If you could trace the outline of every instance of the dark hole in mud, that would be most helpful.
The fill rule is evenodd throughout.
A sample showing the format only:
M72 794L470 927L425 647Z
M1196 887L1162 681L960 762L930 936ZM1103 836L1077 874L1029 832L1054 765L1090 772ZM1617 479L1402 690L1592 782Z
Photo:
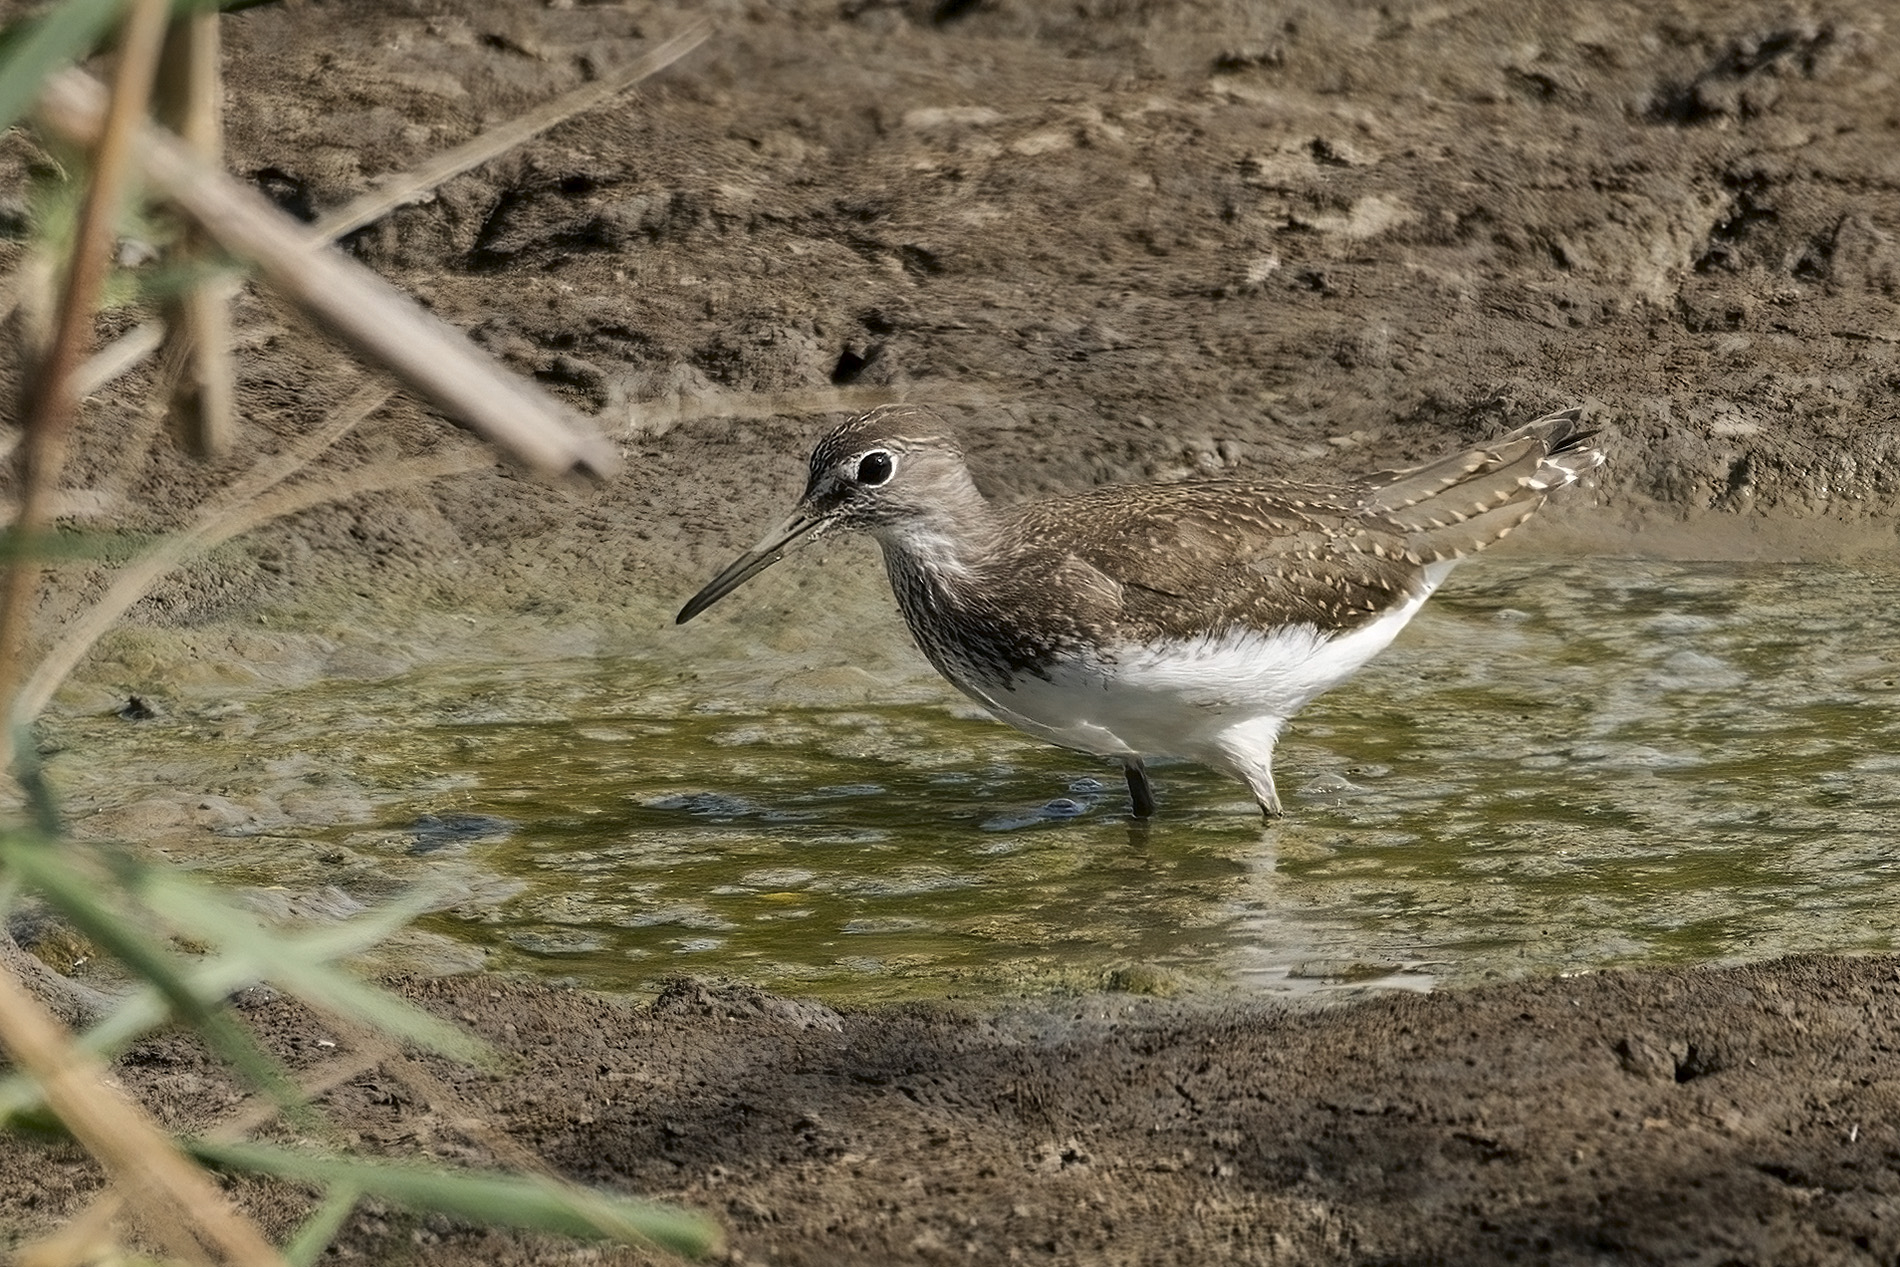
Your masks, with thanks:
M1799 280L1811 282L1824 282L1831 276L1833 258L1836 247L1835 236L1813 238L1793 267L1793 275Z
M1283 42L1277 40L1270 43L1249 45L1227 49L1216 55L1211 68L1217 74L1237 74L1245 71L1263 68L1270 69L1284 66L1286 59L1286 50ZM1293 23L1287 22L1286 29L1290 35L1294 29Z
M844 385L854 382L864 370L876 361L882 350L882 346L873 344L861 351L845 348L840 354L830 374L830 381L835 385Z
M944 265L940 255L936 252L920 246L907 244L900 247L899 256L904 268L913 275L934 276L944 272Z
M1744 37L1733 42L1725 53L1689 82L1675 81L1663 86L1647 114L1653 122L1691 126L1722 118L1748 117L1760 113L1764 103L1750 98L1746 86L1759 77L1783 74L1784 65L1809 78L1821 73L1836 42L1836 32L1830 24L1809 28L1780 28L1759 36Z
M1779 220L1779 213L1766 202L1766 183L1753 177L1726 182L1735 190L1729 213L1711 227L1707 248L1694 262L1695 272L1705 274L1718 269L1733 271L1741 266L1740 245L1758 225L1771 224Z
M1689 1082L1699 1077L1718 1072L1725 1066L1717 1053L1701 1045L1689 1044L1686 1053L1675 1061L1675 1081L1680 1084Z
M1779 1163L1756 1163L1754 1168L1759 1172L1790 1187L1807 1189L1817 1187L1812 1181L1809 1176L1797 1168Z
M1537 101L1551 101L1559 95L1560 86L1557 80L1549 74L1532 71L1512 71L1512 77L1525 91L1528 96Z
M507 189L502 192L491 207L475 237L475 242L464 258L465 266L469 271L479 273L496 271L509 262L517 252L513 250L500 249L499 245L511 212L526 199L526 193L517 189Z
M860 223L873 223L886 217L889 213L889 207L881 200L874 198L840 199L835 204L836 209L842 216Z
M1753 73L1786 58L1794 58L1804 74L1814 73L1817 54L1833 41L1834 32L1831 26L1822 26L1818 30L1780 29L1759 37L1740 40L1730 51L1720 69L1730 75L1738 77Z
M1346 167L1351 165L1350 160L1344 155L1326 138L1315 138L1308 144L1308 149L1316 163L1323 166Z
M252 181L263 194L282 210L306 223L314 222L319 214L310 197L308 187L304 180L272 165L252 173Z
M939 0L932 11L931 20L933 24L944 25L954 22L974 12L981 6L982 0Z
M1515 1150L1497 1139L1480 1132L1460 1131L1453 1134L1454 1139L1467 1146L1474 1160L1481 1164L1488 1164L1511 1160L1515 1155Z
M1734 504L1751 493L1754 482L1753 460L1751 455L1744 454L1733 461L1730 465L1724 489L1719 500L1719 504Z
M539 381L554 383L591 390L601 387L604 377L598 367L572 356L556 355L548 367L534 370L534 377Z
M857 382L857 376L864 373L864 368L878 357L878 350L874 348L864 351L863 355L846 348L838 354L838 363L832 366L829 379L840 387L849 382Z

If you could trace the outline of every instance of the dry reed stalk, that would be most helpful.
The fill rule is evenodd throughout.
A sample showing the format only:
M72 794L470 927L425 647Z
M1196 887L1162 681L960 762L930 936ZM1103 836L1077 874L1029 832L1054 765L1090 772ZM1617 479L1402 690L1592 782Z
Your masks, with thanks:
M112 1245L111 1224L125 1210L125 1197L118 1187L107 1187L92 1202L47 1235L16 1248L12 1261L15 1267L76 1267L106 1258L102 1250ZM310 1102L353 1079L397 1059L407 1060L395 1045L372 1035L366 1048L339 1056L306 1074L298 1083L299 1089ZM281 1106L267 1096L254 1095L203 1137L220 1142L238 1142L280 1114Z
M6 569L0 584L0 719L8 718L21 673L24 645L43 570L24 554L51 522L50 501L57 487L79 398L72 392L72 376L90 343L93 313L106 276L110 245L134 158L133 148L149 103L169 5L166 0L136 0L125 18L110 100L100 106L98 124L81 143L93 150L92 177L83 202L51 342L28 380L22 411L21 496L13 537L22 552Z
M620 70L574 90L508 122L502 123L412 170L389 177L378 188L325 215L306 230L313 245L322 245L373 222L396 208L412 203L452 178L483 164L558 124L601 105L683 58L708 38L709 24L699 20ZM81 395L90 394L144 361L162 343L162 326L150 321L130 330L89 359L78 375Z
M8 972L0 971L0 1037L18 1066L38 1081L52 1110L79 1141L101 1164L135 1213L174 1256L199 1264L283 1265L284 1260L249 1221L233 1210L213 1179L175 1147L148 1115L110 1082L104 1062L74 1045L71 1035Z
M328 216L306 232L313 249L372 220L458 174L487 161L546 129L599 105L683 57L706 39L708 27L700 21L657 47L627 67L489 131ZM61 634L48 658L37 666L12 712L19 721L37 715L65 675L154 579L205 544L197 535L208 520L135 561L81 621ZM162 328L153 325L137 328L85 363L78 386L81 392L91 392L141 361L162 343ZM67 126L84 130L90 123L85 97L97 90L78 72L69 72ZM258 486L248 483L220 500L228 508L285 477L281 475ZM505 394L528 390L498 370ZM207 171L189 172L188 155L177 155L186 180ZM0 733L0 755L10 756L11 736ZM175 149L179 145L155 133L161 147ZM256 212L240 197L234 200L240 211ZM232 513L221 509L212 518Z
M140 365L164 344L165 328L161 321L149 321L134 327L89 357L77 370L73 380L76 395L83 399Z
M331 211L306 230L314 247L328 244L423 196L441 184L499 156L556 125L600 106L672 65L705 42L710 29L704 21L696 21L630 64L478 135L415 169L389 178L382 186ZM99 390L158 351L165 338L165 322L148 320L92 354L79 369L76 390L81 398ZM127 479L150 437L130 447L135 456L121 466ZM216 310L228 321L230 291L223 292ZM214 346L230 346L230 332L225 331ZM160 374L161 383L171 379L171 367ZM229 385L233 378L227 374L216 379ZM161 100L165 66L160 62ZM206 160L218 160L214 149ZM234 287L234 281L224 281L224 287ZM179 131L186 143L193 138Z
M217 274L196 281L165 303L162 315L170 347L161 381L168 382L169 416L175 432L188 450L205 459L226 452L234 437L234 372L230 307L236 284ZM219 12L205 8L173 21L162 53L154 108L158 121L172 129L200 160L222 167L222 85L220 69ZM177 261L186 265L208 263L211 254L201 232L189 229L178 246Z
M494 467L493 459L482 453L463 452L340 473L329 480L296 486L214 514L185 532L165 539L122 569L92 609L73 628L63 631L58 642L35 667L16 695L15 716L22 721L37 716L86 652L159 577L192 554L210 548L274 519L343 498ZM6 736L0 734L0 751L4 751Z
M319 218L308 230L315 241L330 242L368 224L391 211L415 201L452 178L493 159L574 116L596 108L686 56L708 38L709 26L702 18L626 66L487 131L409 171L385 179L378 188Z
M317 428L299 439L285 453L261 462L209 507L191 528L163 539L126 564L98 600L77 621L56 633L48 650L19 684L4 726L0 726L0 769L11 765L13 735L41 712L69 673L96 643L158 579L194 553L238 534L227 529L254 500L307 465L385 403L394 390L385 384L369 384L360 389Z
M252 262L270 285L364 359L382 366L445 413L463 423L533 471L549 476L583 472L604 478L618 468L618 452L580 415L497 365L460 333L339 252L312 248L302 230L256 192L194 156L176 137L147 127L141 131L139 153L149 187L227 251ZM41 125L69 143L80 144L97 135L104 121L99 84L79 70L66 70L50 78L38 102Z
M484 358L399 296L325 257L311 257L267 207L208 163L203 104L208 72L215 81L215 21L186 20L174 57L189 85L183 143L140 127L157 62L166 0L135 0L111 100L102 107L96 83L75 70L49 85L42 113L69 142L97 144L95 167L54 339L26 411L26 474L19 527L22 538L44 526L78 398L74 378L104 271L105 251L134 137L149 179L173 200L205 236L258 263L266 278L362 355L381 361L442 408L538 471L611 473L616 456L584 423L490 368ZM0 970L0 1035L18 1064L40 1081L50 1106L112 1176L118 1196L133 1206L172 1254L193 1262L282 1263L251 1223L234 1213L206 1174L176 1150L145 1114L106 1083L103 1063L75 1048L68 1033L7 973ZM5 689L16 673L39 568L17 562L0 599L0 705L14 717L35 715L85 651L156 578L194 550L207 548L278 516L364 492L481 468L489 462L462 453L345 475L262 499L262 491L291 474L387 398L380 391L282 461L268 464L226 498L227 505L126 568L78 628L69 632L17 693ZM170 314L181 344L179 381L202 450L213 451L229 441L229 314L222 282L196 286ZM570 96L571 109L538 111L437 161L418 183L378 191L385 205L359 224L655 72L704 40L697 29L636 62L635 73ZM71 1249L94 1246L113 1212L108 1201L60 1243L40 1246L65 1262Z

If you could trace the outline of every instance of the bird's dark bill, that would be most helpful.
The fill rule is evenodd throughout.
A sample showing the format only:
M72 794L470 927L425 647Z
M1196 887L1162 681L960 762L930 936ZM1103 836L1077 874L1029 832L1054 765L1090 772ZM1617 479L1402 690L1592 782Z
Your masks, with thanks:
M795 513L761 540L757 545L733 562L684 605L676 618L676 625L687 622L752 577L779 560L791 548L829 522L826 517L809 515L801 511Z

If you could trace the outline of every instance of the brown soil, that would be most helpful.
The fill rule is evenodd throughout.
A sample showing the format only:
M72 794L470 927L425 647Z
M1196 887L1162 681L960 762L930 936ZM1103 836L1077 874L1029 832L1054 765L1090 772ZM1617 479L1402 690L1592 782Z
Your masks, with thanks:
M1582 400L1614 455L1597 494L1555 508L1533 545L1726 557L1892 556L1900 519L1899 85L1885 0L1460 3L734 3L715 4L712 43L623 105L575 121L352 237L349 249L521 370L597 414L627 455L626 476L603 490L555 490L501 471L307 512L183 572L138 619L271 672L314 648L370 673L436 654L443 629L527 619L572 646L659 640L667 613L793 496L817 418L774 408L787 392L843 409L834 388L942 402L964 427L981 479L1000 496L1233 467L1272 472L1394 465ZM1299 1013L1094 998L1004 1009L873 1011L843 1015L688 987L644 1008L480 977L413 987L520 1057L506 1076L452 1075L461 1104L425 1102L378 1074L334 1095L336 1117L367 1149L480 1157L456 1136L461 1115L485 1117L567 1174L712 1210L749 1261L1892 1263L1900 1259L1895 963L1817 959L1722 971L1613 974ZM293 211L324 209L637 53L687 16L655 5L307 2L228 17L231 164ZM213 485L308 426L352 386L336 355L265 297L244 300L246 453L205 470L143 444L137 375L95 400L74 468L88 505L130 529L171 525ZM781 646L788 626L842 658L903 653L868 555L851 546L759 579L744 622L722 609L702 634ZM348 1253L433 1263L569 1260L572 1250L372 1211L347 1231ZM72 1157L15 1144L0 1160L8 1226L43 1227L94 1181ZM223 1083L184 1042L143 1047L125 1075L183 1126L218 1112ZM403 407L328 460L371 467L466 439ZM176 669L121 641L87 671L105 689L163 690ZM309 1056L322 1027L266 998L248 1010L282 1048ZM16 137L0 155L10 190L32 156ZM279 1222L294 1202L259 1194Z
M1743 969L1612 974L1371 1001L1329 1011L1194 1007L1108 995L998 1011L931 1006L841 1013L736 989L681 982L649 1006L472 976L414 984L412 995L470 1026L513 1057L499 1075L438 1066L441 1083L418 1091L396 1066L349 1082L326 1105L360 1149L479 1165L495 1160L474 1121L581 1181L677 1200L725 1223L732 1261L834 1264L925 1262L1178 1263L1893 1263L1900 1254L1900 1097L1893 1038L1900 1021L1900 959L1798 959ZM372 1205L350 1225L340 1255L378 1262L517 1264L577 1261L574 1246L465 1227ZM206 1127L234 1098L224 1074L192 1041L157 1040L124 1062L125 1082L180 1129ZM15 1148L2 1171L15 1217L38 1221L67 1207L97 1182L71 1151ZM248 992L240 1008L278 1050L299 1066L349 1056L308 1013L265 991ZM282 1231L308 1209L307 1197L247 1188L252 1205Z

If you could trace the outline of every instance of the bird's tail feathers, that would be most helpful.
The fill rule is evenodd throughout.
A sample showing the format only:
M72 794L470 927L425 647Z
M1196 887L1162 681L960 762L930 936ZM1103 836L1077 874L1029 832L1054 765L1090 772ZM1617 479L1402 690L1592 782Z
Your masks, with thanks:
M1460 557L1491 545L1531 517L1554 489L1569 485L1604 462L1604 452L1591 442L1597 433L1582 426L1582 410L1574 408L1542 417L1492 442L1423 466L1392 472L1366 498L1363 511L1387 530L1404 535L1408 553L1426 562Z

